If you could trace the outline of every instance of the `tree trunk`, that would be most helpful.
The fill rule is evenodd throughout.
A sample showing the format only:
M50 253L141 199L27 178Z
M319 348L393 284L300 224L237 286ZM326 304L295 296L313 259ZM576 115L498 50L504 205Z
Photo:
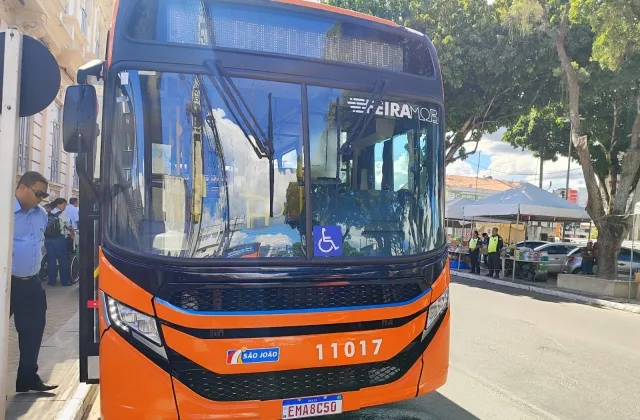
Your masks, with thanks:
M616 280L618 276L618 255L622 242L628 231L627 222L623 221L621 217L609 216L595 222L598 231L598 237L597 246L598 258L597 277L610 280Z
M542 189L543 187L543 165L544 161L542 157L542 153L541 152L540 159L539 178L539 188Z

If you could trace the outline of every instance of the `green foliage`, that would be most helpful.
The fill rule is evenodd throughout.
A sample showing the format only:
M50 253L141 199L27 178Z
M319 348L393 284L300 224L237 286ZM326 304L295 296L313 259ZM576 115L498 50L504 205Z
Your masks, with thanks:
M572 0L570 15L572 22L588 24L596 34L593 44L593 60L598 62L604 68L618 70L627 58L640 51L640 0Z
M584 131L588 137L590 145L590 152L595 172L601 182L609 194L615 189L615 185L606 185L605 179L610 179L609 184L621 173L622 163L621 157L630 147L630 136L636 113L635 103L638 91L634 79L639 76L640 60L634 59L623 64L618 71L602 69L595 62L590 69L591 75L589 83L583 84L581 113L586 116L584 123Z
M550 68L555 53L549 40L537 33L522 39L511 39L508 31L501 23L497 8L484 0L327 0L327 3L390 19L425 33L432 41L437 49L444 80L445 97L447 108L447 130L450 134L447 139L446 163L465 158L474 152L483 134L491 133L515 120L531 106L538 104L547 88L555 89L555 83L549 83L549 79L555 79Z
M565 112L562 106L558 104L554 104L539 108L532 108L528 114L520 116L516 123L509 128L502 139L515 147L532 150L537 157L542 157L543 161L556 161L559 155L566 155L570 133L569 125L563 116Z

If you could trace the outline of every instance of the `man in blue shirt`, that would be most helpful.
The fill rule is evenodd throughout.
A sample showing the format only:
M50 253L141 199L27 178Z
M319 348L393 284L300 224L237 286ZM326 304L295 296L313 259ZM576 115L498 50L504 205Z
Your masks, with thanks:
M43 392L52 390L58 387L43 382L38 374L38 357L46 322L46 312L47 308L46 295L38 275L41 261L45 229L47 225L47 212L38 204L47 196L48 182L39 172L26 172L21 178L15 192L14 213L13 256L11 285L11 315L13 315L19 340L20 358L16 382L16 392L36 391Z

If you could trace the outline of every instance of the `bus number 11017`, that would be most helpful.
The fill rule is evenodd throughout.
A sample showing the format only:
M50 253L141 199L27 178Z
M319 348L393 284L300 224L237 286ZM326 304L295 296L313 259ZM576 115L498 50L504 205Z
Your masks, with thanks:
M370 343L366 340L361 340L356 343L352 341L348 341L343 344L335 343L330 344L329 358L338 359L342 354L347 358L353 358L357 353L361 356L367 356L368 354L377 355L379 352L383 339L372 339ZM325 351L323 344L317 344L316 348L318 352L318 360L323 360L325 356Z

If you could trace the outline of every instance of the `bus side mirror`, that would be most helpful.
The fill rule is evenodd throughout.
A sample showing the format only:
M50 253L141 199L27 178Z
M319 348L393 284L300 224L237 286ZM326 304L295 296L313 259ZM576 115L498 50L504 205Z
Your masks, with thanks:
M94 85L83 84L70 86L66 89L64 107L62 127L63 139L63 145L66 152L71 153L76 153L89 152L93 149L93 145L97 136L97 97Z

